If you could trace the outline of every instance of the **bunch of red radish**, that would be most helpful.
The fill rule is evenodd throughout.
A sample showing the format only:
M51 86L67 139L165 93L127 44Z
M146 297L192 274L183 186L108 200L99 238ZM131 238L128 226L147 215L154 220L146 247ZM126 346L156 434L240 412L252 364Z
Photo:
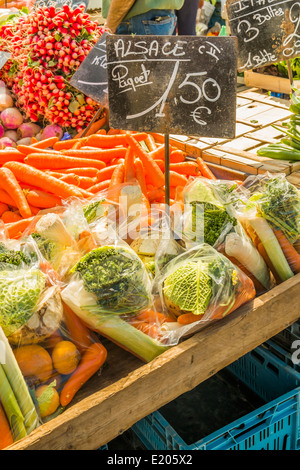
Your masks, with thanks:
M102 29L97 22L91 21L90 16L84 12L85 5L72 9L68 5L64 5L63 9L57 9L53 6L36 8L26 15L22 15L16 20L1 27L0 32L0 50L8 51L13 55L2 69L2 78L14 93L17 99L16 106L33 122L39 122L57 124L63 128L80 132L90 122L99 106L96 102L74 89L69 83L71 78L102 34Z

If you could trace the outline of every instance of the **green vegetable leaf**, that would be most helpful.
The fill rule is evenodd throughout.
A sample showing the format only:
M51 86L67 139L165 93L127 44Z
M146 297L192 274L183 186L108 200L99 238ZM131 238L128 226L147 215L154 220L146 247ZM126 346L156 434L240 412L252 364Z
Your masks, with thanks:
M19 269L17 270L7 270L0 271L0 323L6 336L8 336L16 331L26 323L32 315L37 304L41 293L45 287L46 277L39 269Z
M200 261L196 262L191 261L180 266L165 279L163 289L165 298L184 312L191 312L197 315L203 315L205 312L212 294L212 281L207 272L207 266Z

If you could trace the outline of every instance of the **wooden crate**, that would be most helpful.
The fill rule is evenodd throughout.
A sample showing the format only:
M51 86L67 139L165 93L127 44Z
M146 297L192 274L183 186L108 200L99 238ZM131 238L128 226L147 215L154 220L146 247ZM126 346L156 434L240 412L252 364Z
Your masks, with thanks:
M193 336L167 351L147 365L134 356L108 341L103 340L108 352L107 363L100 374L93 377L78 393L68 409L62 414L49 422L42 425L25 438L9 447L8 450L94 450L107 443L128 429L136 422L182 394L192 389L222 369L298 320L300 316L299 306L300 300L300 274L294 277L238 309L227 317L204 328ZM237 107L246 107L240 114L242 121L237 121L237 137L233 140L196 139L192 136L171 136L170 143L188 152L191 157L203 156L218 177L243 180L250 174L268 171L276 172L281 171L285 172L289 181L300 188L300 166L288 162L278 163L270 159L261 159L256 156L255 149L260 145L280 138L270 128L271 115L269 105L273 106L275 122L281 123L288 113L278 114L278 109L288 111L288 104L279 100L274 104L272 100L254 90L247 90L237 96ZM259 124L251 122L253 103L259 118ZM158 141L163 142L163 135L155 135ZM266 105L259 107L256 103Z
M129 428L136 422L182 394L190 390L265 341L289 326L299 318L300 286L300 273L260 297L241 307L227 317L205 328L180 344L170 349L148 364L144 364L138 359L111 343L107 343L108 353L107 365L99 376L95 376L81 389L73 403L64 413L36 429L28 436L8 448L10 450L94 450L105 444Z
M289 120L291 113L289 109L290 101L269 96L256 88L246 89L237 93L236 134L234 139L212 139L193 136L170 136L170 143L180 148L193 158L199 156L205 160L218 177L222 178L235 179L235 174L241 173L242 181L248 175L262 174L267 172L274 173L284 173L288 175L300 170L300 162L292 162L284 160L276 160L266 157L257 156L257 149L270 143L278 142L284 135L282 123ZM274 125L280 129L275 130ZM154 136L159 139L158 135Z
M289 94L291 93L291 87L290 80L287 78L279 77L260 73L252 71L245 71L244 73L245 85L251 87L255 87L276 93Z

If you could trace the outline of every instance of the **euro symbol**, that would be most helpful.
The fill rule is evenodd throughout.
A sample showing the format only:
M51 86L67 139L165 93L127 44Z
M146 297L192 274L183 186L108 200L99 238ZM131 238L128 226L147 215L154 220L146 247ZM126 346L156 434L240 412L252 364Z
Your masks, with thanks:
M205 110L209 113L207 114L211 114L211 110L208 108L204 106L199 106L201 107L197 107L191 114L191 116L197 124L204 125L205 125L208 123L202 119L201 118L202 113L201 110Z

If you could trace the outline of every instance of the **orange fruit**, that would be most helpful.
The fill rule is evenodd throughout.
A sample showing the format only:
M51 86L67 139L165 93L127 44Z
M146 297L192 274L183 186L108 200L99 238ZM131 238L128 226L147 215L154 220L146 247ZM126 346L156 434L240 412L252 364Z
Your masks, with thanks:
M52 352L52 356L53 364L55 368L60 374L67 375L71 374L77 367L79 363L81 357L79 352L75 344L70 341L65 341L60 342L56 344Z
M41 418L44 418L53 414L57 409L60 403L59 395L56 389L51 385L42 385L37 388L35 392L39 408Z
M53 368L52 360L50 355L43 346L35 345L26 345L15 349L14 354L21 371L24 377L28 378L29 377L41 382L48 380L51 376Z

